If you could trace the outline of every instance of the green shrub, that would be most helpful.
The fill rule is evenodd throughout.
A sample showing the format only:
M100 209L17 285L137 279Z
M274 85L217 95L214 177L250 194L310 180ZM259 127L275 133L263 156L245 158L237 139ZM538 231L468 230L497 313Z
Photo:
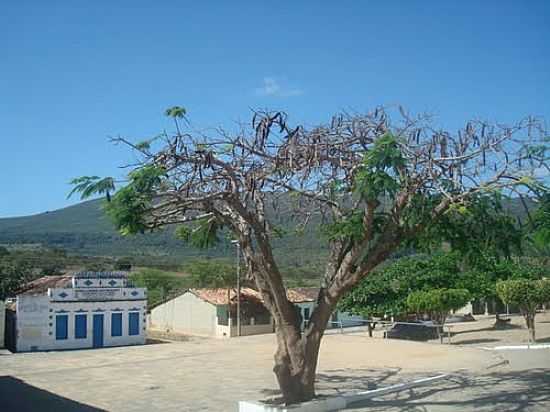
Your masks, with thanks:
M550 301L550 279L539 279L535 280L525 279L511 279L513 280L498 281L496 287L496 292L503 302L510 305L518 306L525 319L529 334L529 341L535 341L535 318L537 306L546 303Z
M470 299L470 293L465 289L434 289L428 290L417 291L410 293L407 299L407 308L417 314L425 313L429 314L431 318L437 321L437 323L443 324L448 314L453 310L461 309Z

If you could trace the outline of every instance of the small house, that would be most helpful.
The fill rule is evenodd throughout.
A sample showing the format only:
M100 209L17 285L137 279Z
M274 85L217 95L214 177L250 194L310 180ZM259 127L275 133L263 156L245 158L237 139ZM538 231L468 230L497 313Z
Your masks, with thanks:
M34 280L23 287L17 294L13 311L10 311L7 328L11 349L18 352L88 348L144 344L146 337L146 289L132 287L125 273L117 272L82 272L71 275L47 276Z
M208 336L221 338L239 336L237 328L237 291L233 288L225 288L213 289L206 288L202 289L188 289L152 308L149 318L150 328L163 332ZM262 298L259 292L250 288L242 288L240 305L241 311L240 321L241 329L240 336L270 333L274 333L274 323L270 314L263 304ZM296 307L302 319L302 329L306 326L315 305L319 291L319 288L293 288L287 290L287 297ZM347 326L353 317L346 313L335 312L328 327L334 327Z
M165 332L208 336L220 338L238 336L237 323L237 291L232 288L203 288L201 289L189 289L155 307L151 311L149 319L151 328ZM274 332L270 314L263 305L260 293L250 288L242 288L240 305L241 311L241 336L268 333Z

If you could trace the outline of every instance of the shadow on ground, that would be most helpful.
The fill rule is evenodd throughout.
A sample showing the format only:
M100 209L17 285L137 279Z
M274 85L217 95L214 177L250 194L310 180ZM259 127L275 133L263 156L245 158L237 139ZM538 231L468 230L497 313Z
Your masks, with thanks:
M451 342L452 345L467 345L485 343L499 342L500 340L499 339L487 338L479 338L477 339L467 339L456 342Z
M361 402L348 406L348 410L375 411L394 411L423 412L435 410L472 411L488 411L511 412L531 410L536 411L548 411L550 407L550 371L546 369L535 369L533 370L494 373L478 376L458 375L434 385L407 390L379 398Z
M29 412L33 411L50 412L95 412L104 410L74 401L28 384L21 380L10 376L0 376L0 402L2 411L6 411Z
M504 324L503 326L499 326L497 327L494 325L489 327L485 327L474 329L467 329L460 331L451 331L451 337L458 336L462 334L472 333L479 332L496 332L504 330L509 330L522 329L524 328L520 325L514 324Z

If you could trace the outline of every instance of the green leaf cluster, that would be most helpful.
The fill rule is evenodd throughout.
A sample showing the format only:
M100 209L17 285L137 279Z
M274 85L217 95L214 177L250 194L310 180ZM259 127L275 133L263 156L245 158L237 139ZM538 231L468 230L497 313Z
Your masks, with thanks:
M550 302L550 279L509 279L511 280L499 281L496 285L496 292L503 302L510 305L516 305L525 312L534 312L537 306L541 304Z
M370 201L379 199L384 195L389 195L393 197L400 187L399 172L405 165L405 159L402 154L396 138L391 133L387 133L375 141L373 148L366 153L362 166L356 174L354 181L354 192L366 200Z
M129 174L129 183L125 186L116 192L111 201L106 203L105 208L106 213L110 216L119 232L123 235L142 233L148 228L145 221L147 212L151 206L156 193L161 184L165 171L164 169L153 165L147 165L134 171Z
M413 240L412 246L425 251L435 249L443 243L447 243L453 251L460 252L467 260L472 261L480 259L484 255L502 256L507 258L521 251L523 234L515 219L503 209L501 196L497 193L476 195L465 203L454 205L442 216L435 222L430 223L423 232ZM438 199L422 199L416 198L412 200L418 205L409 212L408 218L411 223L427 218L426 213L434 207L433 202Z
M443 289L437 289L413 291L408 295L406 303L409 310L418 314L426 313L432 315L436 313L445 314L463 307L470 300L471 296L469 291L465 289Z
M115 185L113 177L100 178L99 176L83 176L71 180L70 184L74 186L68 196L69 197L76 193L81 193L81 199L87 199L94 195L106 195L109 200L111 194L115 189Z
M199 249L206 249L214 246L220 242L219 232L224 228L220 225L215 218L211 217L198 220L193 227L186 225L182 225L176 228L175 234L177 238L186 242Z
M17 290L25 283L30 280L31 274L31 267L25 263L15 261L11 259L0 259L0 300L2 301L9 297L14 297Z
M219 288L236 287L236 266L228 263L214 260L197 260L190 263L184 267L184 270L190 274L190 282L193 287L202 288Z
M354 242L358 241L364 237L365 231L363 227L363 222L364 212L359 210L351 211L338 221L332 223L326 224L321 227L322 233L330 240L350 240Z
M533 213L532 226L532 238L533 242L538 249L542 250L550 247L550 193L547 193L540 197L540 204L537 210Z
M406 300L409 294L414 291L449 288L462 288L476 292L478 285L474 282L468 285L465 279L461 279L460 259L457 255L450 253L427 257L418 256L414 257L404 257L385 267L371 274L363 280L340 301L340 309L364 316L382 316L388 314L399 315L406 314L408 309Z

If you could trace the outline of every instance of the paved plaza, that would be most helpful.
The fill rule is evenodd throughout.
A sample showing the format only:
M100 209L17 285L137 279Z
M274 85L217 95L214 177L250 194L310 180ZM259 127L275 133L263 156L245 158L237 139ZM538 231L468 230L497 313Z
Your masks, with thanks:
M277 394L277 386L271 369L275 344L274 334L223 340L194 338L184 342L161 343L140 346L57 352L10 354L6 351L0 353L0 398L6 409L21 412L26 410L53 411L154 411L236 411L237 400L266 398ZM369 338L363 333L335 334L325 336L321 351L317 387L322 394L369 389L445 372L455 373L450 380L423 389L411 390L352 406L351 411L517 411L521 410L550 411L550 349L505 352L484 350L476 345L447 345Z

